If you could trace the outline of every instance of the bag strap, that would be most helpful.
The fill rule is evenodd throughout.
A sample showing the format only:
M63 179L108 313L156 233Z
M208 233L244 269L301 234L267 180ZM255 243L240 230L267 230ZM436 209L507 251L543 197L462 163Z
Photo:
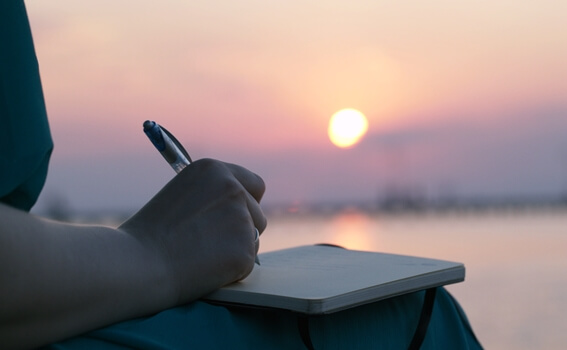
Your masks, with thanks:
M424 301L417 327L410 344L407 350L419 350L426 335L434 305L437 288L431 288L426 290L424 298ZM315 350L310 336L309 327L309 316L301 313L298 317L298 328L302 341L308 350Z
M419 321L415 332L411 342L407 350L418 350L421 346L426 335L434 305L436 292L437 288L431 288L426 290L422 309Z

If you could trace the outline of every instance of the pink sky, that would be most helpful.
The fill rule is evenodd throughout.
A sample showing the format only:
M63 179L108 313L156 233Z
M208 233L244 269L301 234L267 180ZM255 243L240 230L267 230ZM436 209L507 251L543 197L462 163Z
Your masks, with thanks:
M449 191L458 194L549 194L567 190L567 38L563 24L565 5L558 1L505 1L493 2L407 1L288 1L280 3L244 0L231 3L211 1L27 1L56 148L45 194L65 196L76 208L137 207L173 175L141 133L141 123L150 118L172 130L195 158L214 157L248 166L264 177L268 186L266 201L313 201L333 199L373 199L383 188L394 185L417 186L433 196ZM348 150L337 149L327 139L327 123L333 112L348 107L360 109L369 119L369 133L359 146Z

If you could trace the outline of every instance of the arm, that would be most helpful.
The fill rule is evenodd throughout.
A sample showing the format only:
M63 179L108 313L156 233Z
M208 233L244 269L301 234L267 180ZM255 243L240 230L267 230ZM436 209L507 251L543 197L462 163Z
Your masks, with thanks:
M142 209L118 228L73 225L49 221L0 204L0 327L0 348L20 348L36 346L68 337L119 321L152 314L167 308L194 300L219 287L247 276L251 270L258 247L254 243L254 225L261 231L265 228L266 222L258 203L264 191L264 184L259 177L238 166L209 160L203 160L194 163L173 179Z

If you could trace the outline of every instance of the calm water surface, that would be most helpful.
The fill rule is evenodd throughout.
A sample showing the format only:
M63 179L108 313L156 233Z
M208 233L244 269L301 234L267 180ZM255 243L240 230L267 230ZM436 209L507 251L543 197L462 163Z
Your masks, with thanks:
M446 287L463 306L479 339L487 349L565 349L567 345L567 211L508 213L503 212L475 214L372 215L351 211L332 215L302 216L283 215L270 217L269 225L261 241L261 252L306 244L323 243L334 243L352 249L397 253L463 262L467 270L465 282Z

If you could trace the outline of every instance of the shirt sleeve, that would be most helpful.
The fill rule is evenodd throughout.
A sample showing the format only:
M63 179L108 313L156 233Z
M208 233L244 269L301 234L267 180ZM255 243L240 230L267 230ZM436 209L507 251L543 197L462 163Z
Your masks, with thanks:
M20 209L29 210L35 203L43 187L47 174L49 160L53 146L49 127L40 78L38 63L34 49L31 30L23 0L0 0L0 201Z

